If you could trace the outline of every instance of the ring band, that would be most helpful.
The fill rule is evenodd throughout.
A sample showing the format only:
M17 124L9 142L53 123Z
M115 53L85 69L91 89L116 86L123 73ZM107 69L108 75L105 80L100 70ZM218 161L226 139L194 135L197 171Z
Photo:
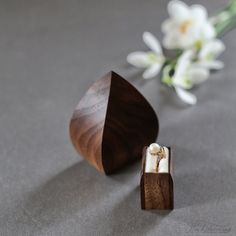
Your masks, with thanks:
M158 172L159 164L161 160L162 159L166 158L166 153L164 147L157 145L159 144L154 143L150 145L149 148L153 148L150 150L150 154L153 156L157 157L156 172Z
M151 155L153 156L157 156L156 173L157 171L158 173L159 163L161 160L162 159L166 158L166 155L164 147L162 147L160 146L158 151L154 152L150 152Z

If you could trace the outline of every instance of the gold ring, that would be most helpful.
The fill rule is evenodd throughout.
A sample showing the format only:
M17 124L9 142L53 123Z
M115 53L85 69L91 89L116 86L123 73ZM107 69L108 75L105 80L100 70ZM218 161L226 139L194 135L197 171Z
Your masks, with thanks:
M160 147L160 151L159 149L158 153L156 153L157 157L156 172L158 172L159 164L161 160L162 159L166 156L165 155L163 152L164 148L162 147Z
M162 159L166 158L166 155L164 147L160 146L157 144L152 144L149 146L154 145L154 149L153 147L154 151L153 149L152 152L150 152L151 155L156 156L157 156L157 159L156 172L158 172L159 163L161 160Z

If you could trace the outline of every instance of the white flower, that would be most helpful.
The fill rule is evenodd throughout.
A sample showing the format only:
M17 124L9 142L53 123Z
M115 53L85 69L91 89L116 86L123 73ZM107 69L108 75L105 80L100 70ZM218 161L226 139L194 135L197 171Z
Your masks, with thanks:
M143 74L143 78L146 79L152 78L156 76L160 71L165 61L165 58L163 54L161 46L159 42L152 34L148 32L144 32L143 37L143 39L146 44L151 50L152 51L145 52L139 51L131 53L127 56L127 61L131 64L137 67L142 68L146 68L146 69Z
M199 66L193 63L192 62L195 52L192 50L186 50L180 57L177 62L175 69L174 75L172 77L172 86L174 87L177 94L183 101L187 103L192 105L196 104L197 100L196 96L185 90L191 89L193 86L201 83L208 79L209 75L209 70L205 68Z
M165 35L163 41L163 45L168 49L184 49L189 48L194 46L200 48L203 42L211 39L215 37L216 35L215 29L212 24L208 18L207 10L201 5L197 5L187 6L184 2L177 0L172 0L168 5L168 11L170 18L163 22L162 26L162 30Z
M222 41L218 39L213 39L215 40L210 41L203 45L203 46L198 55L198 58L196 64L205 68L216 70L222 69L224 67L224 63L221 61L215 59L225 50L225 46Z

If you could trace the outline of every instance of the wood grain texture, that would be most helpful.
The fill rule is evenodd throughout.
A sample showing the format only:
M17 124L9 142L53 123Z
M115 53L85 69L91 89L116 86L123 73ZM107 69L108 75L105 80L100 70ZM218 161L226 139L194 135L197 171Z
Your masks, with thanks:
M143 155L140 186L141 204L141 208L144 209L152 209L169 210L173 209L174 205L173 179L173 168L171 150L169 147L169 168L168 173L145 173L146 151L147 148L144 148Z
M129 163L142 157L142 151L143 147L156 140L159 126L157 117L154 111L143 95L128 82L124 79L114 72L110 72L91 86L79 103L72 117L70 124L70 134L73 145L80 155L96 168L100 171L106 174L110 174Z

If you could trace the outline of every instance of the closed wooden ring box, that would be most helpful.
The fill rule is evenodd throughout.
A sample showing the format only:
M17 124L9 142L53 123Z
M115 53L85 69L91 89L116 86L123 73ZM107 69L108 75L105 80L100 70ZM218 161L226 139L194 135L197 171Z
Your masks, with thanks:
M172 210L174 206L173 173L173 169L171 149L172 148L168 147L169 153L168 168L168 172L164 173L146 173L145 171L147 147L146 146L143 150L143 154L140 185L141 201L141 208L144 209L148 210L152 209L167 210Z

